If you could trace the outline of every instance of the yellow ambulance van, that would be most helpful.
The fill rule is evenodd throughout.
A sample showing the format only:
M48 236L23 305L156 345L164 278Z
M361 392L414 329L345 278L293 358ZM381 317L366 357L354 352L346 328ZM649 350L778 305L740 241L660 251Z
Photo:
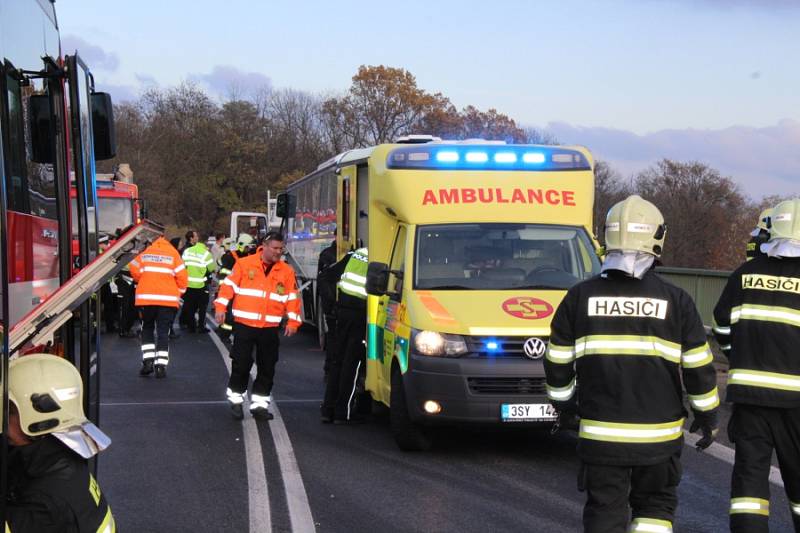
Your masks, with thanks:
M336 187L336 222L327 224L325 238L308 250L309 237L290 228L314 228L314 224L289 224L288 250L311 258L335 236L340 257L350 249L366 246L369 253L366 387L374 400L389 407L392 431L398 445L405 450L426 449L430 444L428 426L454 424L552 423L555 415L547 400L543 362L553 313L569 287L600 272L591 224L594 198L593 158L584 147L517 145L484 141L420 141L384 145L342 153L287 190L298 198L297 213L302 213L302 196L321 179ZM301 278L313 281L313 267L298 265ZM313 283L303 305L314 307Z

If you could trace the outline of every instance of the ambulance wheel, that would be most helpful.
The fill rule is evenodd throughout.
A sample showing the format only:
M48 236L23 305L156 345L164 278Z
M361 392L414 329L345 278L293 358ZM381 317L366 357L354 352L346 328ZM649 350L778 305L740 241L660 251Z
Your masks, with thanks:
M413 422L409 414L407 402L399 367L392 370L391 382L390 403L390 427L395 440L399 448L404 451L428 451L433 442L422 426Z

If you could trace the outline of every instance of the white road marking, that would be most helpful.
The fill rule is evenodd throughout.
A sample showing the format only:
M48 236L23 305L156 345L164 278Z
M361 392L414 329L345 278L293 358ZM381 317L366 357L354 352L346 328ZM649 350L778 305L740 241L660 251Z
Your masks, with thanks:
M715 442L705 450L703 452L727 463L733 465L735 458L735 451L728 447ZM772 465L770 469L769 481L779 487L783 488L784 484L779 469ZM688 446L694 447L696 443L701 437L684 430L685 444Z
M292 531L296 533L312 533L316 530L307 495L290 439L276 401L272 401L271 408L274 418L269 422L270 430L274 443L283 481ZM214 331L209 333L224 360L229 373L231 369L231 361L228 356L228 352ZM281 403L294 403L319 402L319 400L300 399L296 400L281 400ZM271 530L271 523L267 521L269 528L254 528L251 513L251 532L257 532ZM259 460L262 465L260 472L264 472L259 441ZM217 324L212 318L207 316L207 320L216 328ZM256 369L255 364L250 375L255 379ZM245 421L253 421L252 417L246 417ZM251 493L251 510L253 496ZM266 479L264 489L266 494Z
M243 428L247 472L248 488L249 529L250 533L258 533L272 531L271 515L267 481L261 445L255 420L250 416L246 416L242 422ZM217 335L212 331L208 334L216 346L223 359L229 375L231 371L231 362L226 349Z

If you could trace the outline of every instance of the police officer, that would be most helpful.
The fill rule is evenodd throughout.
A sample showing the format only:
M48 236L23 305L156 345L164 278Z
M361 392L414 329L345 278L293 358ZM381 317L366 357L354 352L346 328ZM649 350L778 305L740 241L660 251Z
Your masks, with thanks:
M770 219L772 210L770 207L761 212L756 228L751 233L751 237L746 246L746 260L749 261L755 257L763 254L760 249L761 245L769 240L770 236L769 228L771 223Z
M317 281L318 279L317 289L319 293L322 309L317 311L323 316L320 319L324 320L325 330L325 360L323 369L324 375L326 381L335 349L337 323L336 325L335 302L335 288L332 290L322 290L319 281L323 271L332 265L336 263L337 247L335 239L330 245L322 250L319 255L318 260ZM334 285L338 279L333 281Z
M223 281L217 298L214 302L217 322L222 324L227 306L231 301L234 320L234 336L232 369L226 393L234 418L241 420L243 416L243 404L253 363L253 351L255 348L258 373L253 383L249 410L256 419L269 420L274 417L269 411L275 368L278 358L279 340L278 329L283 319L287 319L284 335L288 337L295 334L300 325L300 303L294 270L281 258L284 248L284 238L279 232L269 232L265 237L264 244L253 254L237 261L230 275Z
M348 424L362 421L362 417L355 412L355 401L359 375L365 363L366 304L367 296L365 287L368 261L368 248L361 248L349 253L338 262L328 268L322 278L321 285L330 285L330 280L339 278L336 284L336 304L335 308L337 328L336 335L336 348L329 366L323 403L321 409L321 419L323 423Z
M217 272L217 276L221 289L221 284L226 277L232 272L233 268L238 260L255 252L256 248L256 244L252 236L247 233L241 233L236 241L231 240L227 246L227 250L222 256L219 261L219 268ZM232 334L234 321L232 311L232 303L228 303L226 314L223 322L218 324L217 332L223 340L227 342Z
M209 301L209 294L210 276L216 269L216 264L205 242L207 237L204 233L194 244L183 251L182 258L188 273L188 287L184 297L181 322L187 325L188 330L192 333L198 332L204 333L209 331L205 324L205 316Z
M660 279L651 269L662 252L666 228L660 211L651 203L635 195L613 206L607 216L605 230L607 254L600 275L571 288L555 313L545 365L548 397L564 421L576 413L580 418L578 452L582 465L578 485L588 493L582 519L586 532L671 531L677 504L677 486L681 476L680 457L683 441L682 429L686 415L680 381L684 382L695 417L691 430L702 429L703 436L697 444L699 450L711 445L716 433L718 398L715 371L702 322L688 293Z
M743 264L731 275L714 311L714 332L730 364L726 400L733 403L733 412L728 426L729 438L735 446L735 460L732 478L730 513L730 526L732 532L767 532L769 513L769 475L772 453L776 452L796 531L800 531L800 357L797 350L800 345L800 198L779 203L772 211L769 242L761 245L762 254Z
M5 531L15 533L37 533L75 531L115 532L115 523L109 505L90 471L87 460L108 446L111 440L84 416L82 382L78 372L67 360L48 354L32 354L15 359L9 363L9 414L7 439L11 447L8 456L8 490L6 502Z

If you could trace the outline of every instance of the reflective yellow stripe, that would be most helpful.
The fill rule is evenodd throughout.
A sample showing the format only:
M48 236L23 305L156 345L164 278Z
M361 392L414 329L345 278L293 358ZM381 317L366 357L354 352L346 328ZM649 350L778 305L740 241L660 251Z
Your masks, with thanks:
M682 437L683 418L676 421L657 424L645 424L615 423L581 419L579 435L583 439L613 442L646 443L668 442Z
M790 507L793 514L798 515L800 516L800 503L796 502L791 502L790 500Z
M712 362L713 357L707 343L699 347L689 350L683 353L681 359L681 363L684 368L695 368L703 366Z
M780 390L800 392L800 376L789 374L785 374L745 369L729 369L728 385L742 385Z
M769 516L769 501L761 498L740 497L736 498L732 498L730 506L730 514L739 514L743 513L750 514L757 514L765 516Z
M666 520L638 517L633 520L630 527L629 532L667 533L672 533L672 523Z
M718 407L720 402L717 387L714 387L711 391L705 394L697 395L688 395L691 404L693 408L699 411L708 411Z
M89 492L95 502L96 506L100 504L101 492L97 483L92 474L90 474L89 481Z
M547 360L557 364L567 364L573 362L575 359L575 352L573 348L569 346L561 346L550 343L547 350L546 355Z
M800 311L790 308L747 304L733 308L731 312L731 324L737 323L741 320L753 320L779 323L796 326L800 326Z
M115 521L111 512L110 506L108 506L106 514L102 522L98 528L96 533L115 533L116 531Z
M654 336L610 335L593 335L580 338L575 342L575 352L577 358L587 355L623 355L656 356L661 357L675 363L681 363L681 352L680 345Z
M570 399L574 395L576 382L574 378L567 386L561 387L554 387L547 384L546 385L547 394L549 399L559 401L565 401Z
M11 533L10 527L9 526L7 522L5 524L5 532L7 533Z

